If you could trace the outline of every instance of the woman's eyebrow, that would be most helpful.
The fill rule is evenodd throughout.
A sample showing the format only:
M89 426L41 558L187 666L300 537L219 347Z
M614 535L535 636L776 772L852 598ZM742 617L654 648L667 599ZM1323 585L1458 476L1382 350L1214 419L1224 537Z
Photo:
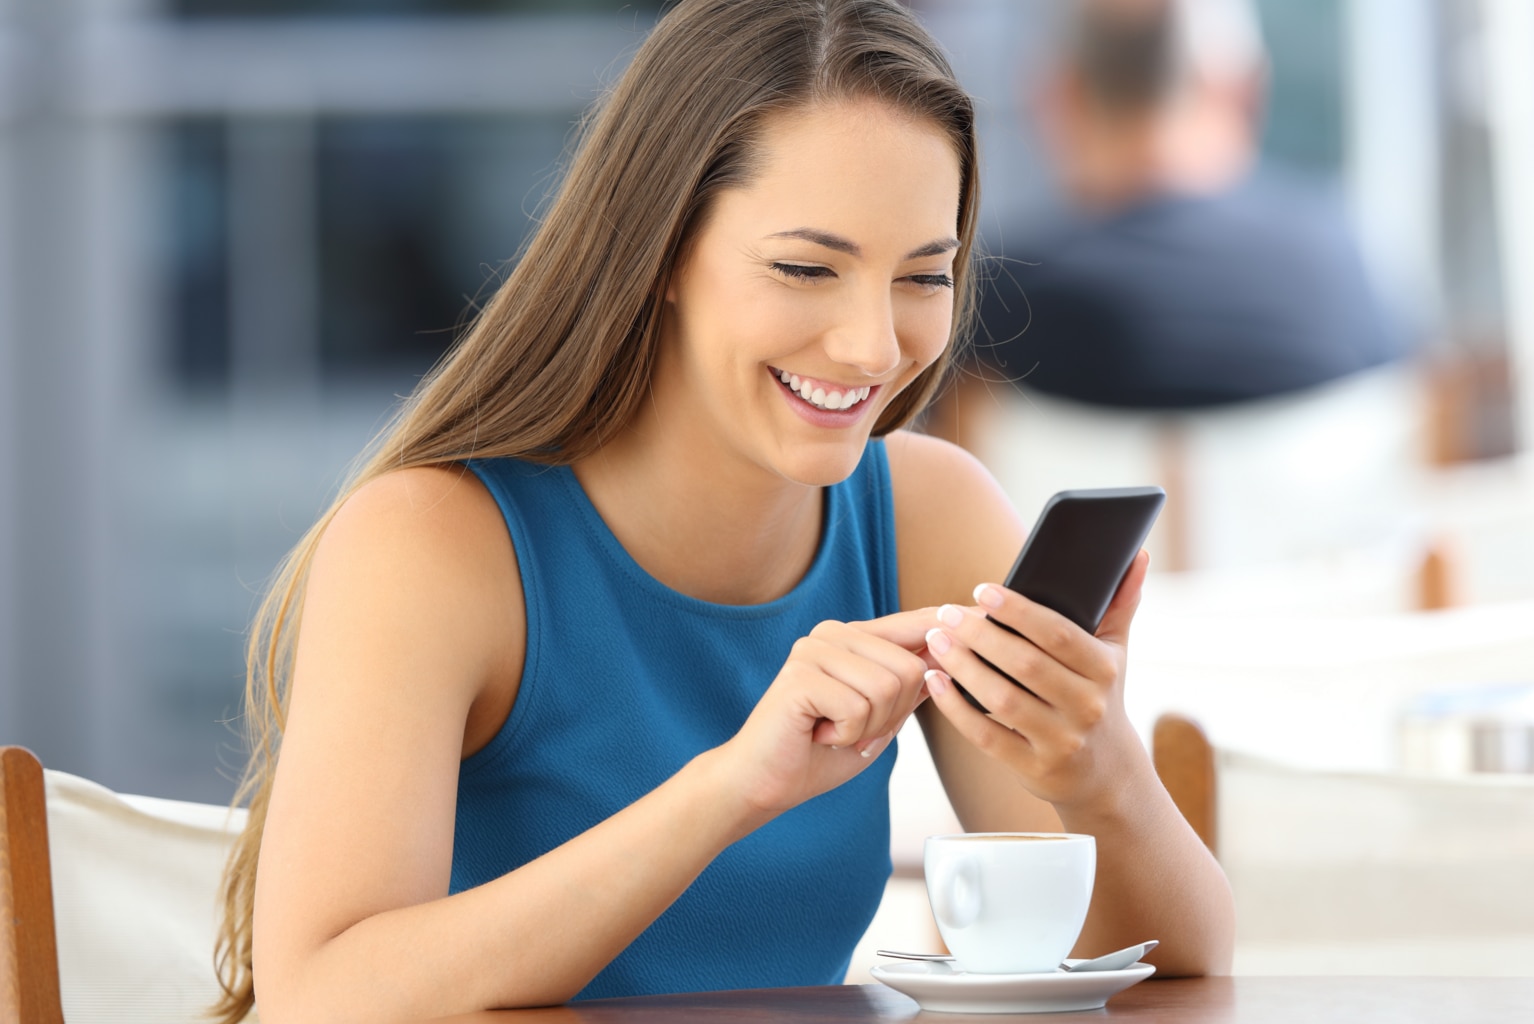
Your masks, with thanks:
M770 238L797 238L857 257L862 256L862 250L856 243L832 233L812 228L799 228L779 232L769 235Z
M830 232L812 228L798 228L770 234L769 238L797 238L860 258L863 252L857 243ZM960 243L957 239L949 237L931 241L906 254L903 259L907 260L939 255L958 248Z
M957 249L960 244L958 239L949 237L932 241L906 254L905 259L909 260L938 255Z

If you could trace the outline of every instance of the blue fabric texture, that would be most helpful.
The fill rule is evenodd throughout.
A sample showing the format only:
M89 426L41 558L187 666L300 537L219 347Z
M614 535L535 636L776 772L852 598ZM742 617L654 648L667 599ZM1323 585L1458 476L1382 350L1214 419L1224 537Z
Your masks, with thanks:
M469 463L502 508L517 555L527 607L527 653L518 699L500 734L460 766L451 885L453 893L485 883L536 858L611 816L658 786L696 755L733 737L774 678L796 640L824 620L859 621L899 610L894 525L884 443L873 441L851 478L826 489L821 543L809 572L790 593L765 605L731 606L703 602L673 590L647 574L618 543L569 469L502 459ZM578 995L577 999L740 988L840 984L853 948L871 920L890 872L888 778L896 755L894 743L855 779L786 813L724 851L665 912Z

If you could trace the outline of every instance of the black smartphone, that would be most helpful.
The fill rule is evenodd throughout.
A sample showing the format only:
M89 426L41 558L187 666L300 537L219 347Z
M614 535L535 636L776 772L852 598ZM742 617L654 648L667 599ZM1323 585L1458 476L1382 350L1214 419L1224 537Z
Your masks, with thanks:
M1066 490L1053 495L1046 503L1007 577L1006 587L1061 614L1094 635L1132 561L1142 547L1167 497L1160 486ZM960 685L964 698L981 711L988 710Z

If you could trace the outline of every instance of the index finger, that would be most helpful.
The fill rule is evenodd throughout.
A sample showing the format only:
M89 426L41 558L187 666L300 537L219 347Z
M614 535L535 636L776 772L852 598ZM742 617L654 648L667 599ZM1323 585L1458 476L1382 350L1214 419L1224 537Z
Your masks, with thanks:
M936 606L898 612L871 620L849 623L855 628L898 645L912 652L919 652L926 647L926 634L938 624Z

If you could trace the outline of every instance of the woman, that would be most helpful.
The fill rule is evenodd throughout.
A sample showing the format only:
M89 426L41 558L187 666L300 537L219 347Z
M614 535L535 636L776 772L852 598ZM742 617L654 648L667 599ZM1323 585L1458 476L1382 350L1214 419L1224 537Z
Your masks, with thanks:
M1232 915L1225 879L1169 801L1123 711L1124 642L1146 567L1141 556L1095 638L997 585L1025 530L985 472L953 446L900 431L938 384L967 311L977 195L972 108L931 39L894 0L684 0L663 18L590 124L561 191L510 277L453 354L420 388L346 491L294 552L262 610L252 642L250 824L231 861L220 956L229 996L219 1011L236 1020L258 991L264 1021L421 1019L468 1010L650 991L838 982L888 876L888 745L917 705L939 770L966 829L1090 831L1100 842L1097 893L1079 948L1084 955L1155 935L1163 974L1224 969ZM993 710L988 719L952 688L951 672ZM978 659L1027 682L1032 697Z

